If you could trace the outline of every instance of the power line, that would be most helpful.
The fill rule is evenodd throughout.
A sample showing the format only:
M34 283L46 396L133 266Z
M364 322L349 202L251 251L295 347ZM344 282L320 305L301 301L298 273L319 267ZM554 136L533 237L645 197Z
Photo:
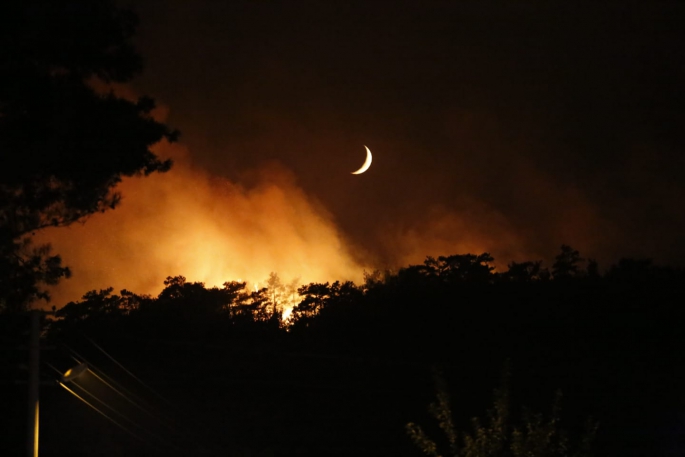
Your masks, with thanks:
M101 347L88 337L84 335L85 338L98 349L123 370L159 398L168 404L168 405L173 406L171 402L162 396L155 390L148 385L130 371L115 359L109 354Z
M142 425L136 422L107 403L89 391L84 387L75 381L75 380L71 382L73 384L88 395L125 420L139 429L143 432L146 433L160 441L162 443L178 449L178 447L154 433L148 430ZM89 369L88 371L92 373Z
M75 392L64 384L58 380L58 384L65 389L70 393L90 407L122 429L137 439L147 444L152 445L129 429L115 420L104 412L93 405Z
M111 377L106 374L103 370L98 368L82 356L72 349L65 345L67 349L81 359L71 356L78 363L87 363L89 367L88 371L93 374L96 378L130 403L174 432L179 432L174 420L161 413L155 414L140 405L145 404L149 407L150 406L145 400L131 392ZM94 370L98 371L101 375L98 375ZM105 381L105 377L109 382ZM114 387L115 384L118 388Z

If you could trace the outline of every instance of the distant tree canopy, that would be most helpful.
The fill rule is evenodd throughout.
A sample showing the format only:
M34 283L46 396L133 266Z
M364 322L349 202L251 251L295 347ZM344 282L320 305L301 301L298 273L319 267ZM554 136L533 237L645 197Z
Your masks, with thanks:
M577 277L580 273L578 264L584 260L580 256L579 251L578 251L567 245L562 245L560 254L556 256L552 273L556 279L562 279Z
M119 295L113 294L113 288L87 292L80 301L69 303L56 312L57 319L51 327L51 332L64 334L73 331L97 333L105 329L143 329L146 334L155 333L160 336L191 337L209 338L213 334L230 332L232 328L250 326L280 326L280 313L272 312L274 305L269 290L265 288L251 292L247 290L246 283L233 281L224 283L222 287L207 287L201 282L188 282L184 276L167 277L164 283L165 287L157 297L136 294L123 289Z
M329 335L348 332L350 328L373 327L377 325L410 326L418 319L436 319L456 313L473 319L508 320L507 314L546 300L556 300L559 307L565 299L574 307L582 308L574 297L578 294L595 294L598 286L614 297L611 302L619 304L626 299L624 286L664 284L663 291L667 291L683 277L683 271L666 267L656 267L648 260L623 259L601 276L597 271L597 263L592 261L582 268L578 251L563 244L560 253L554 260L554 276L538 261L511 262L507 271L495 272L492 266L494 259L488 253L427 257L423 264L404 267L395 272L385 271L368 273L364 284L357 285L352 282L312 283L295 288L296 279L285 286L275 272L264 283L267 287L250 291L245 282L227 281L220 287L207 287L201 282L190 282L182 275L166 277L163 289L156 298L123 290L115 296L111 288L86 293L80 301L69 303L57 312L58 320L52 328L62 330L113 325L130 325L134 322L147 322L163 332L170 331L178 335L190 332L191 328L206 329L215 328L218 333L251 326L256 328L287 329L295 333L320 330ZM546 318L537 311L526 319ZM507 304L519 301L519 306Z
M19 310L35 299L49 297L40 284L52 284L69 274L58 256L51 255L48 247L31 247L30 238L34 231L51 226L65 226L116 206L121 196L113 190L123 177L167 171L172 161L159 159L149 148L164 138L174 142L178 133L150 116L155 102L147 96L133 101L96 90L94 86L128 81L142 70L142 61L130 42L138 21L131 11L118 8L109 0L8 0L0 5L0 311Z

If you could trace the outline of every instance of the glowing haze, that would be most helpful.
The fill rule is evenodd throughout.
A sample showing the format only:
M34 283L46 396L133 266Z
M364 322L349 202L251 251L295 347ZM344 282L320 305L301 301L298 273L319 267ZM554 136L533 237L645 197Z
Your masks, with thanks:
M171 173L124 181L120 188L124 198L120 207L73 227L39 233L40 241L50 242L75 274L53 291L57 307L89 290L109 287L156 294L166 276L179 274L211 286L232 280L262 282L274 271L286 282L361 280L365 269L401 267L422 262L426 256L490 252L501 271L510 261L551 260L564 242L607 267L621 257L651 257L658 263L684 264L685 255L683 199L685 98L682 81L685 6L680 2L646 2L629 6L611 2L383 2L291 2L144 0L134 2L142 20L136 43L146 61L145 71L129 90L150 95L170 106L168 124L182 131L183 146L160 146L159 154L177 159ZM364 144L373 152L373 166L361 175L350 175L359 165Z
M169 173L124 180L118 188L124 197L121 205L113 211L95 215L82 224L42 231L36 242L50 242L74 273L73 279L64 281L52 291L52 304L58 306L81 297L87 290L114 287L115 291L126 288L137 293L157 294L163 287L163 281L167 276L184 275L190 281L202 281L208 286L221 286L225 281L238 280L256 284L268 278L270 272L276 272L285 282L298 278L301 283L332 281L337 279L360 281L365 267L354 259L347 244L327 211L299 188L293 174L276 164L267 165L253 174L251 187L247 187L210 174L193 166L183 146L164 144L155 149L160 156L175 158L175 165Z

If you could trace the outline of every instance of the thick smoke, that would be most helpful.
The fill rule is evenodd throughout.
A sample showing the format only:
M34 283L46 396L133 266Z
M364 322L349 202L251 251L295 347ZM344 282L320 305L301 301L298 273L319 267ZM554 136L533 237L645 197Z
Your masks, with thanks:
M64 281L52 291L52 304L58 306L79 298L88 290L112 287L117 291L124 288L139 293L157 294L162 288L165 276L184 275L191 281L202 281L208 286L219 286L227 281L236 280L257 284L268 278L270 272L275 272L286 282L298 278L301 283L361 279L365 268L353 256L348 245L329 214L299 188L293 175L278 165L268 165L253 173L249 187L214 176L193 166L183 146L163 144L158 147L157 154L175 159L175 167L168 173L124 180L117 189L124 196L121 205L113 211L94 215L84 223L41 232L36 242L50 242L73 272L73 278Z

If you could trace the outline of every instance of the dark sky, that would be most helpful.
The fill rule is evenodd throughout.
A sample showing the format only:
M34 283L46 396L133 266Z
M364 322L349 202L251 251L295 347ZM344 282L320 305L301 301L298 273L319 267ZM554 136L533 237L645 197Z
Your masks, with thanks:
M135 91L153 96L169 109L168 122L182 131L182 140L197 167L250 188L258 170L278 164L316 207L328 214L357 257L372 265L419 263L425 256L490 250L501 262L553 257L564 242L606 265L621 256L651 257L660 262L682 262L685 257L683 126L685 119L685 3L673 1L630 2L522 1L273 1L148 0L131 2L141 18L136 43L147 64L143 75L133 82ZM364 175L350 175L364 162L364 144L374 152L374 163Z
M242 180L246 171L273 159L293 171L299 184L333 214L340 228L361 246L386 259L392 257L393 242L383 238L414 230L428 237L448 236L430 225L453 216L464 224L465 237L486 231L485 239L512 236L521 245L484 247L502 253L552 256L562 242L573 244L591 256L645 255L673 261L684 259L683 127L685 118L685 4L679 2L431 1L148 1L134 3L141 20L137 44L146 61L146 72L134 85L170 107L169 122L177 126L197 163L234 180ZM373 167L363 176L350 176L363 162L365 144L375 153Z

